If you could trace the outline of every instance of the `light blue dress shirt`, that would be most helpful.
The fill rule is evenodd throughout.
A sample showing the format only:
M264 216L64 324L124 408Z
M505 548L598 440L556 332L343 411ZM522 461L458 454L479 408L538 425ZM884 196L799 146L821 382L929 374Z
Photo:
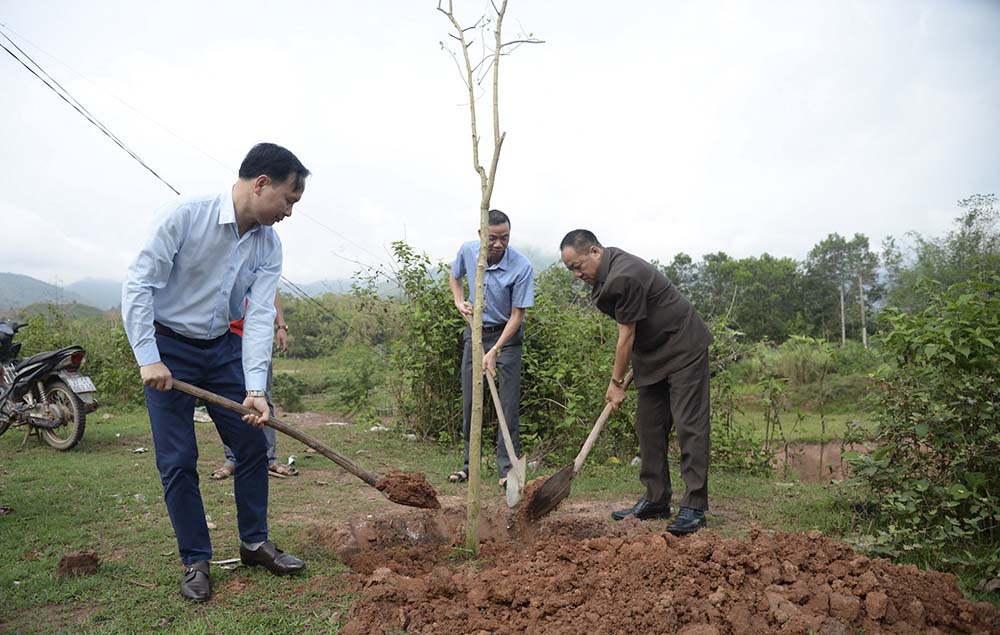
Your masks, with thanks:
M122 313L124 326L139 366L161 361L154 334L154 320L187 338L208 340L221 336L229 330L231 320L245 318L242 357L247 390L264 390L270 361L275 313L274 298L282 266L282 250L279 238L273 228L256 225L240 237L238 233L232 190L218 194L184 199L170 203L159 212L151 235L129 268L122 292Z
M483 323L490 326L503 324L509 321L512 307L527 308L534 305L534 289L533 270L529 260L522 254L508 246L501 260L497 264L487 266L484 285L485 304L483 312ZM469 302L475 304L474 296L480 240L464 243L460 248L452 267L451 276L457 280L468 277Z

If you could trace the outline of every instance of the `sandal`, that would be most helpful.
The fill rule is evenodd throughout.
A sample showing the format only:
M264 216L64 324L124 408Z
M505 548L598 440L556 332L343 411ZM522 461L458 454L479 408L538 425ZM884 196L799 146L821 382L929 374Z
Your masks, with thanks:
M468 477L468 473L464 470L460 470L450 474L448 478L449 482L454 483L458 483L467 481Z
M299 472L297 469L280 463L271 463L268 468L269 476L273 476L283 478L290 476L298 476Z
M221 467L217 469L210 474L210 478L213 480L224 480L230 477L234 472L235 466L228 464L226 464Z

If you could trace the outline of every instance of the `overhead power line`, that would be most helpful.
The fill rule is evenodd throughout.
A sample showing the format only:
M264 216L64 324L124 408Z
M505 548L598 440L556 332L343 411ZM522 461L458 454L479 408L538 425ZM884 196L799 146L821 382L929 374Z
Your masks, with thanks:
M0 34L25 58L23 59L16 54L1 41L0 46L12 57L47 87L63 100L117 145L161 182L179 196L180 192L156 172L119 138L115 135L73 96L53 78L33 59L26 53L5 33L0 30ZM31 63L30 66L25 60Z

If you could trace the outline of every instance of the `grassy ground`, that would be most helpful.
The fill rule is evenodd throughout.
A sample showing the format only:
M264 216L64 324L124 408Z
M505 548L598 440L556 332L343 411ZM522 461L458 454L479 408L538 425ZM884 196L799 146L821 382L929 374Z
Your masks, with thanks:
M297 454L301 477L271 480L270 531L278 545L308 561L307 575L293 579L278 579L261 570L212 568L216 596L207 606L191 605L176 593L180 572L173 533L163 504L145 411L132 411L103 420L101 411L91 416L83 443L71 452L58 453L32 438L20 453L21 432L12 431L0 438L0 502L13 509L0 520L0 633L248 633L336 633L350 601L345 568L332 552L310 540L317 526L333 526L369 513L389 514L399 510L359 480L289 438L279 439L279 455ZM725 533L742 533L750 520L771 528L802 531L816 528L835 534L847 529L822 486L715 474L712 528ZM308 430L377 473L391 466L425 472L442 496L462 497L466 488L447 483L445 475L456 467L459 448L409 441L396 431L371 432L366 425L326 426L320 417ZM197 424L201 450L199 465L206 511L218 528L212 532L216 560L239 557L231 481L214 482L206 477L222 460L222 448L212 424ZM594 465L574 482L572 496L612 508L632 502L640 493L635 466ZM92 576L60 578L55 575L61 556L83 548L96 548L103 564ZM502 496L485 486L488 495Z
M391 515L401 511L359 480L294 440L279 436L278 449L281 458L296 454L300 477L271 480L270 532L277 544L308 563L307 574L291 579L276 578L261 570L212 568L215 597L206 605L194 605L178 597L177 587L181 571L172 530L163 503L145 410L120 412L105 421L102 410L91 416L83 443L71 452L58 453L32 438L22 452L17 451L23 434L15 430L0 438L0 504L13 508L0 522L0 633L110 633L337 633L351 601L347 569L330 549L316 541L317 533L372 514ZM751 522L775 530L806 531L816 528L830 535L851 537L850 516L838 507L829 487L782 478L757 478L713 472L710 528L726 535L743 535ZM447 505L462 505L466 486L447 483L446 475L460 465L460 447L408 440L400 430L370 431L371 424L324 425L351 418L327 413L307 416L300 426L376 473L392 467L425 473ZM207 476L223 459L219 437L210 423L197 425L201 451L199 466L206 512L217 527L212 532L216 560L239 557L232 481L210 481ZM620 465L590 463L573 484L572 501L611 511L639 497L638 469L625 461ZM331 393L343 360L323 358L312 360L276 359L276 372L293 374L309 387L308 410L336 409ZM818 414L797 417L792 409L780 414L788 442L811 443L838 438L857 416L841 410L825 417L825 432ZM103 564L96 575L61 579L55 575L61 556L83 548L95 548ZM483 491L499 507L502 494L494 485L495 464L488 459ZM754 403L743 403L743 414L763 438L763 411ZM528 477L547 474L562 466L548 465ZM683 488L675 473L676 489Z

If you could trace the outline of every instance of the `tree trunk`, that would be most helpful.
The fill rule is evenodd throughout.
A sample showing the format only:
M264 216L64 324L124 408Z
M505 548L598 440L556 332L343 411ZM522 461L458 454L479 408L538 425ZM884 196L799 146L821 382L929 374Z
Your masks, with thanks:
M493 6L497 13L494 32L495 46L492 56L493 86L493 101L492 105L494 144L489 173L482 166L479 155L474 74L469 54L469 45L464 37L467 30L462 28L453 13L453 2L449 0L447 11L439 4L438 9L448 17L456 32L455 37L460 43L464 60L465 80L469 100L473 157L473 165L480 178L481 191L480 212L480 247L476 269L477 273L474 294L474 310L471 328L472 344L472 397L469 440L469 471L467 504L466 547L471 555L477 556L480 550L479 531L479 518L481 510L481 447L484 393L482 371L482 362L484 354L482 342L482 325L484 302L484 284L488 235L488 212L495 181L498 162L505 135L500 133L499 118L498 78L502 44L501 37L502 24L507 6L507 0L503 0L500 7Z
M841 332L841 343L842 347L846 345L846 333L845 310L845 295L843 283L841 283L839 288L840 294L840 310Z
M863 345L865 350L868 350L867 328L866 317L865 302L862 275L859 270L858 276L859 296L859 302L861 317L861 329Z

